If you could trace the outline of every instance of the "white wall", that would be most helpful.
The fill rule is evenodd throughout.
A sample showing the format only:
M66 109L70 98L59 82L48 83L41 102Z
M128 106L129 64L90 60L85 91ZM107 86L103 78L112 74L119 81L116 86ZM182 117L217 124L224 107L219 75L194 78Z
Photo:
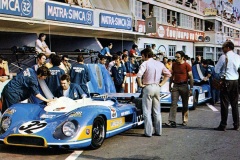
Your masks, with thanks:
M192 58L194 54L193 51L194 53L194 43L192 42L177 41L161 39L147 38L138 38L137 43L139 49L142 50L144 47L144 43L156 44L156 49L158 49L160 45L166 46L165 47L168 55L168 50L169 50L168 46L171 45L176 45L176 51L178 51L182 50L182 46L186 46L186 52L185 54ZM172 58L174 58L173 56Z

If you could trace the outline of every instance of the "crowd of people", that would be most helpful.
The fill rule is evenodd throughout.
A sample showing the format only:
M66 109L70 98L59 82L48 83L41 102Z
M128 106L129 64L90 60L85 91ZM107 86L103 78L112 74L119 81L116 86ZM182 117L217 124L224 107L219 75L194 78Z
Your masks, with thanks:
M200 55L196 55L196 60L187 56L182 50L175 53L175 59L168 59L168 57L159 58L159 54L155 52L154 48L147 47L139 53L137 44L133 44L132 48L129 52L125 49L112 55L110 51L114 44L111 43L100 52L99 57L99 64L103 65L108 69L109 73L112 77L117 93L123 93L125 85L127 73L136 74L138 87L141 88L142 96L142 104L145 126L145 136L150 137L154 134L158 135L162 135L162 125L160 107L160 89L169 79L169 89L171 93L172 104L170 109L169 118L166 125L173 128L177 127L176 118L177 108L177 104L180 96L182 100L183 109L182 110L182 126L188 125L188 117L189 113L188 108L188 100L190 95L192 95L192 90L194 83L192 71L192 66L199 64L204 77L201 83L209 83L211 87L212 101L213 105L220 100L221 108L221 121L219 126L215 129L221 131L226 131L228 112L228 105L231 104L233 114L234 130L239 130L238 91L238 78L239 80L238 68L240 68L240 56L233 52L234 48L234 44L230 41L226 41L222 48L224 53L220 58L215 67L211 61L202 59ZM46 51L47 47L39 48L42 52L37 54L37 63L30 68L26 68L10 81L4 88L2 94L2 113L12 105L28 98L32 95L44 102L49 102L54 101L53 97L48 99L43 96L39 84L39 80L44 80L49 89L55 97L65 96L74 99L79 99L83 97L90 96L87 84L91 79L91 75L87 67L84 63L84 58L82 54L77 57L77 63L73 64L69 63L69 58L65 55L61 57L53 53L48 55ZM222 78L222 85L220 90L215 89L212 84L213 78ZM2 66L3 59L0 57L0 81L4 81L8 78ZM152 114L154 119L153 130L151 115ZM41 40L42 35L38 36Z

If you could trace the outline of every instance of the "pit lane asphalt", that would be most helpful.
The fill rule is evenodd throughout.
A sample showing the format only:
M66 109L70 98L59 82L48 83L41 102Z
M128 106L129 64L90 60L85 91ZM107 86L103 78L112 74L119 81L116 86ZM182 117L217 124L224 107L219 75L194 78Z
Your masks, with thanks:
M134 129L132 129L119 135L106 139L101 148L94 150L83 150L82 154L75 158L70 158L80 160L84 159L99 160L99 159L112 160L160 160L164 159L169 160L223 160L227 159L232 160L236 160L240 159L240 153L239 149L240 145L239 141L240 139L240 131L231 130L233 121L232 122L231 109L229 109L229 113L227 131L225 132L212 130L213 128L218 126L220 121L220 109L219 104L215 105L215 106L218 111L213 111L205 104L198 106L197 110L190 110L188 126L181 126L181 112L177 112L177 122L179 125L175 128L167 128L163 124L163 132L162 136L154 136L150 138L142 136L144 132L141 127ZM31 148L23 147L6 146L0 145L0 160L16 159L33 160L31 159L37 160L54 159L63 160L69 157L74 151L70 151L53 149ZM163 123L167 122L169 110L162 110Z

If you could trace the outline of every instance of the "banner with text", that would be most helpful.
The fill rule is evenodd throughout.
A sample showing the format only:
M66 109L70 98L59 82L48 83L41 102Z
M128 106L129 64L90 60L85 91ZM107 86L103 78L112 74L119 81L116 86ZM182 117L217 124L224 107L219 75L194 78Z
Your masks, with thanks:
M132 28L132 18L128 17L120 16L111 14L101 13L100 14L100 19L99 23L100 27L114 28L119 29L131 30Z
M66 22L82 24L89 25L93 25L93 11L91 10L83 9L79 7L68 6L59 4L46 2L45 5L45 18L49 20L59 21L62 22Z
M176 27L161 25L159 23L158 27L157 32L156 34L152 34L151 36L162 38L178 40L188 41L197 42L200 35L204 37L205 33L204 32L200 32L191 30L184 29Z
M33 17L33 0L0 0L0 13L2 14L6 14L18 16L27 17Z

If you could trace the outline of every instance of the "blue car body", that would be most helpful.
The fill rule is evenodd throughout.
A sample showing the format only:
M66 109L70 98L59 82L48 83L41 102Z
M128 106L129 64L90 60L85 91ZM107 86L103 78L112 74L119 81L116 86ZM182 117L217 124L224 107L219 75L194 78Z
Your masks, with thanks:
M64 97L63 101L67 102L67 104L63 104L59 106L51 106L43 108L36 104L22 103L16 104L6 110L2 117L2 122L7 121L11 123L8 129L4 132L1 122L0 139L4 144L22 146L45 147L55 147L71 149L86 147L90 146L92 142L93 132L93 126L94 120L98 117L102 117L104 120L105 134L104 139L125 131L143 123L141 115L138 116L137 108L135 106L128 104L119 104L117 100L113 99L106 99L105 102L103 98L92 99L88 98L84 100L82 99L77 102ZM75 127L75 131L73 135L69 137L63 133L63 125L69 121L74 123Z
M114 98L103 98L98 96L98 97L80 99L75 101L65 97L58 98L55 106L46 106L39 105L40 102L33 99L33 102L37 102L37 104L29 103L21 103L15 104L6 110L2 116L0 127L0 142L9 145L25 146L44 147L57 147L71 149L93 146L93 148L98 148L103 142L99 142L96 147L93 143L93 141L97 127L94 128L95 121L101 119L98 122L104 123L103 134L98 138L107 138L132 128L143 123L142 114L140 110L136 108L134 104L120 103ZM92 78L90 82L88 82L88 86L90 93L96 93L100 94L107 93L116 93L115 88L111 78L104 66L97 64L87 64ZM70 122L74 127L74 135L66 136L63 132L65 123ZM58 103L59 100L62 103Z

